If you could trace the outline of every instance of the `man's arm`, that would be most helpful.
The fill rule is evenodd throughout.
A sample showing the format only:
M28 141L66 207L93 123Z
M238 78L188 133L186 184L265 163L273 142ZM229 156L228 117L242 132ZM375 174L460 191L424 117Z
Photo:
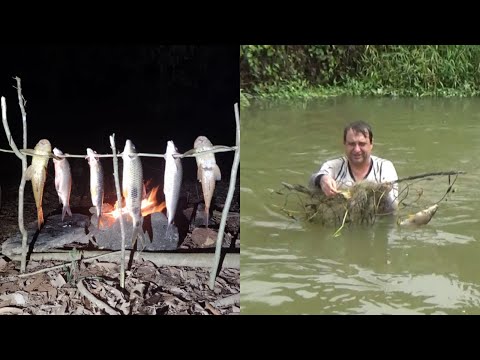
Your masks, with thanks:
M387 159L383 165L381 182L392 182L398 180L398 176L395 168L392 162ZM388 195L390 203L392 207L392 210L396 210L398 206L398 183L394 183L392 189Z
M328 175L333 178L333 172L334 168L333 159L322 164L321 168L316 172L311 175L309 183L311 187L320 187L321 179L324 175Z
M320 170L315 173L311 175L309 183L310 187L320 187L327 196L331 196L337 193L336 184L335 178L338 171L338 164L341 159L334 159L326 162L321 166Z

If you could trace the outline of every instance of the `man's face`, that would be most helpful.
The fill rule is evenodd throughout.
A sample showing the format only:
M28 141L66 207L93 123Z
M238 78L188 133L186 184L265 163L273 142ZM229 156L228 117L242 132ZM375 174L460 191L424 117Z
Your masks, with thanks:
M355 132L351 129L349 129L346 135L346 139L344 144L345 148L345 152L347 157L351 163L355 165L359 165L367 163L370 161L370 156L373 146L373 145L370 141L369 137L360 132Z

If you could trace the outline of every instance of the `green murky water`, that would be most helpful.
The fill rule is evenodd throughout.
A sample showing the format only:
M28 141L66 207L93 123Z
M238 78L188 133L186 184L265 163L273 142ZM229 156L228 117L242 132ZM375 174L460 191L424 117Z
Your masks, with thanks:
M480 314L480 156L480 99L373 99L344 97L310 103L306 106L257 106L241 111L241 224L242 238L241 261L241 314ZM338 238L332 236L336 229L292 220L281 213L276 206L283 206L285 198L271 192L281 188L281 182L306 184L310 175L326 160L343 154L342 133L345 123L358 119L366 120L373 126L374 138L373 154L392 160L400 177L439 171L462 170L468 173L457 178L454 192L441 202L438 212L428 225L416 229L400 228L394 222L383 219L370 228L346 228ZM448 187L448 176L409 183L409 199L413 200L418 192L423 192L418 201L418 210L442 199ZM295 208L293 199L289 206Z

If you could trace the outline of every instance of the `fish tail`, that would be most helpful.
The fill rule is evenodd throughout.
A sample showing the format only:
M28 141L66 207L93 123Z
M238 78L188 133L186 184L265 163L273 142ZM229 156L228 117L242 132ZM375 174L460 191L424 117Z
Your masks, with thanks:
M137 222L134 226L133 231L131 243L132 243L132 248L133 248L138 237L140 237L142 244L143 247L143 236L141 231L141 227L142 227L140 222Z
M98 229L100 229L102 224L101 220L102 212L101 207L97 206L96 207L97 211L97 215L98 223L97 221L98 227Z
M43 209L40 205L38 208L37 206L37 214L38 221L37 223L39 231L41 227L44 222Z
M206 218L206 228L208 228L209 222L209 207L207 206L205 206Z
M62 223L64 220L65 214L68 214L71 218L72 214L69 204L68 206L68 204L63 206L62 215Z

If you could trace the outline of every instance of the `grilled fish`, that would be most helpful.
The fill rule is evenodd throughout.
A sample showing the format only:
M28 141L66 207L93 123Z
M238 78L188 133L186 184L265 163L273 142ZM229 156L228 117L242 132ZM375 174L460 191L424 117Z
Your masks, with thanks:
M139 235L143 238L142 230L143 218L141 212L141 203L144 192L143 179L143 172L141 160L137 153L134 145L130 140L126 140L125 148L122 154L123 166L122 192L125 199L126 208L133 220L133 224L132 247Z
M103 167L102 166L99 158L96 154L91 148L87 148L87 157L90 168L90 190L92 203L96 209L96 213L98 221L98 229L101 225L102 205L103 205L104 193Z
M59 197L59 202L63 205L62 214L62 221L64 221L64 217L67 212L70 217L72 214L69 203L71 191L72 180L71 169L67 158L62 158L61 160L53 159L54 166L55 172L55 186L57 193ZM53 153L58 156L60 155L64 155L63 152L56 148L54 148Z
M164 191L167 211L168 225L167 230L172 223L176 212L182 180L183 173L182 169L181 158L173 158L173 154L178 154L178 151L172 141L168 141L165 157L166 165L165 163L164 184Z
M221 180L221 173L216 162L214 153L208 153L200 156L196 156L197 168L198 166L197 175L197 179L201 182L205 204L206 218L206 227L208 227L209 217L209 212L211 201L215 188L215 182ZM198 136L194 143L194 148L196 151L209 150L214 147L207 137L203 136Z
M39 230L44 222L42 203L44 188L46 177L49 158L48 156L32 156L32 164L27 168L25 176L27 181L31 180L37 211L37 224ZM46 139L41 139L34 148L34 152L39 155L51 155L51 143Z

